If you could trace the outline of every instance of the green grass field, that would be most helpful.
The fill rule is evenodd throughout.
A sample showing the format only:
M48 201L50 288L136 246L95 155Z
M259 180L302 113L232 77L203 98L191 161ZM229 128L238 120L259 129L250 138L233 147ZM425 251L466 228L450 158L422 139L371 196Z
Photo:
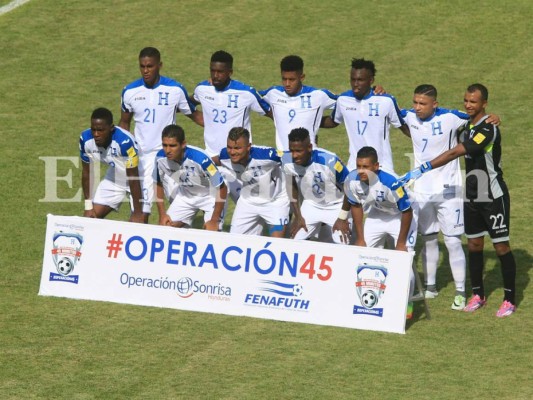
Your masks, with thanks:
M529 0L464 2L458 0L427 2L416 0L363 2L309 0L305 2L212 1L34 0L0 17L1 78L0 111L0 168L5 186L1 192L0 313L0 399L412 399L532 399L531 367L533 363L532 208L528 196L533 190L528 174L531 154L531 104L533 59L532 30L533 5ZM145 46L157 46L163 54L164 73L183 83L190 92L208 75L209 57L215 50L226 49L235 57L234 77L262 89L279 82L279 59L288 54L300 54L306 62L307 84L340 92L349 89L349 61L356 56L374 60L378 70L376 81L397 97L400 105L409 108L414 86L430 82L438 88L441 106L461 109L464 88L477 80L490 88L489 111L502 116L504 174L512 197L512 245L517 262L518 312L504 321L493 316L502 298L500 268L489 241L486 254L486 285L489 295L488 307L472 315L450 311L454 288L445 254L437 276L441 295L430 303L433 320L426 320L419 303L405 336L356 330L125 305L38 296L47 214L82 215L83 202L41 202L45 195L45 164L39 157L78 157L78 134L89 125L90 111L99 106L109 107L119 120L121 87L138 77L137 54ZM71 182L57 182L60 198L73 198L79 189L80 170L65 159L58 164L58 176L70 174ZM320 133L321 145L347 159L347 139L343 126ZM397 172L407 171L410 143L396 130L392 142ZM274 129L270 119L253 116L254 138L257 144L274 145ZM202 145L202 130L187 119L180 118L191 144ZM126 219L125 209L112 218Z

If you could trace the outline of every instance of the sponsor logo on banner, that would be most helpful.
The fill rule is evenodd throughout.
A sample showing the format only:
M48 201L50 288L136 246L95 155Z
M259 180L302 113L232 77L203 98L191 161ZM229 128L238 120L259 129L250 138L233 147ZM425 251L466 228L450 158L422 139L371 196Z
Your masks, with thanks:
M207 295L209 300L230 301L231 295L231 288L223 285L219 283L216 285L204 283L198 280L193 280L188 277L178 279L176 287L179 297L184 298L188 298L195 294L202 294Z
M75 275L73 274L75 267L81 256L81 249L83 242L83 236L78 233L71 233L60 231L54 233L52 241L52 258L56 267L57 273L51 272L49 278L50 281L66 282L76 284L78 284L79 275Z
M363 264L358 266L357 271L357 279L355 283L356 291L359 300L359 304L354 305L353 309L353 313L358 315L362 314L372 316L383 317L383 308L378 307L380 298L381 298L386 288L387 270L384 266L375 266Z
M310 300L305 300L300 298L304 292L303 286L299 284L291 284L270 280L262 280L258 282L262 285L256 289L259 291L264 293L260 294L254 293L246 293L244 303L245 305L289 310L294 311L300 311L307 312L310 304Z
M220 301L231 301L232 291L231 287L222 285L221 283L215 284L202 282L198 280L194 280L189 277L183 277L177 280L167 278L153 278L134 276L123 272L120 277L120 283L128 288L145 288L161 290L167 290L177 292L178 296L185 299L197 294L206 295L209 300Z

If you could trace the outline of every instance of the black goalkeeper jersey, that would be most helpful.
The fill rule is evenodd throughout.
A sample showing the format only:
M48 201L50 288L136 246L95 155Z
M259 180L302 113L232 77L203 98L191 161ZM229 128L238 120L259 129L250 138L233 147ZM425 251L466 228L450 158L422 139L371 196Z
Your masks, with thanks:
M475 125L469 125L464 133L463 142L467 152L465 156L466 180L466 198L470 200L485 201L491 201L500 197L509 192L503 178L503 172L501 168L501 135L498 127L486 122L487 115Z

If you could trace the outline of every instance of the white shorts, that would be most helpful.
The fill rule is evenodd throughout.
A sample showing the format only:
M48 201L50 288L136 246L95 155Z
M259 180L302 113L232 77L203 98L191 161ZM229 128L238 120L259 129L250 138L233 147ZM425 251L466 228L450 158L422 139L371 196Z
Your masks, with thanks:
M458 236L464 234L464 223L463 198L454 196L448 199L444 199L442 194L432 195L417 193L415 195L419 210L418 223L418 230L421 235L427 235L437 233L440 231L447 236Z
M258 227L264 222L269 225L270 229L280 230L284 226L288 224L289 212L289 200L286 194L280 196L271 202L259 205L251 203L241 196L237 202L233 214L231 224L230 233L251 234L257 235L259 231Z
M129 191L125 187L107 179L103 179L99 184L93 198L93 203L111 207L112 208L117 211L119 210L121 204L129 193ZM130 200L130 207L131 205L131 198Z
M307 230L301 229L295 235L294 239L299 240L305 240L318 235L320 241L331 243L340 243L340 235L332 235L331 228L337 219L342 206L342 202L333 205L329 207L318 207L313 201L303 200L300 208L302 216L305 219Z
M154 150L147 153L143 153L139 158L139 175L141 179L142 197L143 209L143 213L147 214L151 214L152 203L155 195L155 188L154 173L155 161L156 155L159 150Z
M388 237L392 238L396 244L400 230L401 222L401 214L393 215L386 214L372 209L365 220L364 225L364 233L366 245L369 247L383 248ZM416 213L413 211L413 218L410 226L406 244L409 250L413 251L416 243L417 231L417 222Z
M173 222L179 221L191 226L194 218L199 210L204 211L204 222L210 221L215 207L216 199L210 196L200 197L194 197L176 196L170 205L167 211L167 214ZM219 222L219 229L222 230L224 211Z

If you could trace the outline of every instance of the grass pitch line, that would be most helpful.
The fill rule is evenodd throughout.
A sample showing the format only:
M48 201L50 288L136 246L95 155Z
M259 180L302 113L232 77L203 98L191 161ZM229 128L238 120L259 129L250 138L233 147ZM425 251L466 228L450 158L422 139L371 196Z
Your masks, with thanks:
M0 15L2 15L9 12L18 7L30 1L31 0L15 0L11 2L4 6L0 7Z

